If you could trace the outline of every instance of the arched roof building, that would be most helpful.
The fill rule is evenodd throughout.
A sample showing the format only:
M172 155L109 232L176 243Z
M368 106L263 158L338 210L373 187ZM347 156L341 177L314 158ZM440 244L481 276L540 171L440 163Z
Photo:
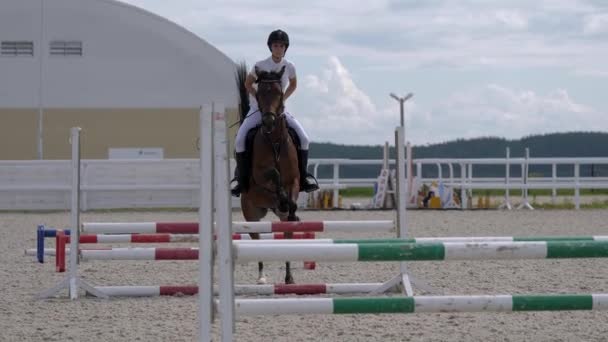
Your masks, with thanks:
M212 101L225 104L236 118L237 98L234 74L236 64L220 51L199 37L167 19L130 5L111 0L8 0L0 2L0 119L0 159L69 159L68 131L71 126L83 126L83 158L107 158L109 148L162 148L165 158L197 157L196 145L199 106Z

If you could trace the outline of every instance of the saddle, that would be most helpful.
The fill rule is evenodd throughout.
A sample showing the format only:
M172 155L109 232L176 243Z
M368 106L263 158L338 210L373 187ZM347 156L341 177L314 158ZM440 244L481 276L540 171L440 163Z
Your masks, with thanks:
M240 171L234 176L239 178L238 179L241 189L247 189L249 186L248 181L252 168L253 152L255 136L262 125L258 125L247 132L246 137L245 151L236 155L237 159L237 172L240 167ZM319 189L318 183L316 179L306 171L308 160L308 151L302 150L300 140L295 130L290 127L287 127L288 133L292 140L297 151L296 157L297 159L297 165L300 172L301 191L310 192L315 191ZM235 188L233 194L233 195L238 197L239 190Z
M260 129L261 125L258 125L248 131L246 137L246 161L247 159L246 167L248 168L248 172L251 168L251 162L252 158L251 158L253 150L253 145L255 136L259 129ZM288 126L288 132L292 140L295 145L297 150L300 150L301 146L300 142L299 137L294 129Z

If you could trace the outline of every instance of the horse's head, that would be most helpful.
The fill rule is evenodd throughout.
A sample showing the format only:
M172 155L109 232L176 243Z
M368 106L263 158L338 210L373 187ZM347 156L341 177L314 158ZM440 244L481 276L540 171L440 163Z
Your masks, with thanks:
M283 93L281 79L285 70L285 66L283 66L279 72L274 72L260 71L256 66L255 70L257 77L258 88L257 91L257 100L259 109L262 114L262 124L264 133L268 134L272 132L276 126L278 119L284 112Z

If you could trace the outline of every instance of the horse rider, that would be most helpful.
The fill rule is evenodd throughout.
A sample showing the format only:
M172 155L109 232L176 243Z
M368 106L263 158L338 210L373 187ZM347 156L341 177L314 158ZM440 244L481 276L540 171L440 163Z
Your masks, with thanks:
M290 44L288 34L281 30L272 31L267 40L267 45L271 52L271 56L263 60L257 62L248 74L245 81L245 86L249 95L250 109L246 117L239 128L236 136L235 147L237 166L235 172L235 177L232 181L233 185L231 191L233 196L238 197L243 190L248 181L249 172L242 172L250 166L246 164L246 138L249 130L261 124L262 114L258 109L255 84L257 79L255 70L271 72L279 72L284 66L285 68L281 81L284 93L283 99L284 103L295 91L297 87L297 82L295 65L284 57ZM311 175L307 173L309 138L301 124L285 107L284 113L289 127L295 130L299 138L300 144L298 151L298 166L300 174L300 191L311 192L319 189L316 179Z

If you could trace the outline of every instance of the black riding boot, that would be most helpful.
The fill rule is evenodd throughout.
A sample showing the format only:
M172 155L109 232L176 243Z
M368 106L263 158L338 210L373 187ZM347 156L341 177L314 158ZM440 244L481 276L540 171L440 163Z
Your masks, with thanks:
M237 163L235 170L235 174L233 179L230 184L235 183L231 190L231 194L235 197L239 197L242 191L246 190L248 178L248 171L246 163L246 157L245 159L246 152L235 153L236 164Z
M319 189L318 183L316 179L311 175L307 172L308 160L308 150L298 150L299 157L298 159L298 163L300 174L300 190L308 193Z

